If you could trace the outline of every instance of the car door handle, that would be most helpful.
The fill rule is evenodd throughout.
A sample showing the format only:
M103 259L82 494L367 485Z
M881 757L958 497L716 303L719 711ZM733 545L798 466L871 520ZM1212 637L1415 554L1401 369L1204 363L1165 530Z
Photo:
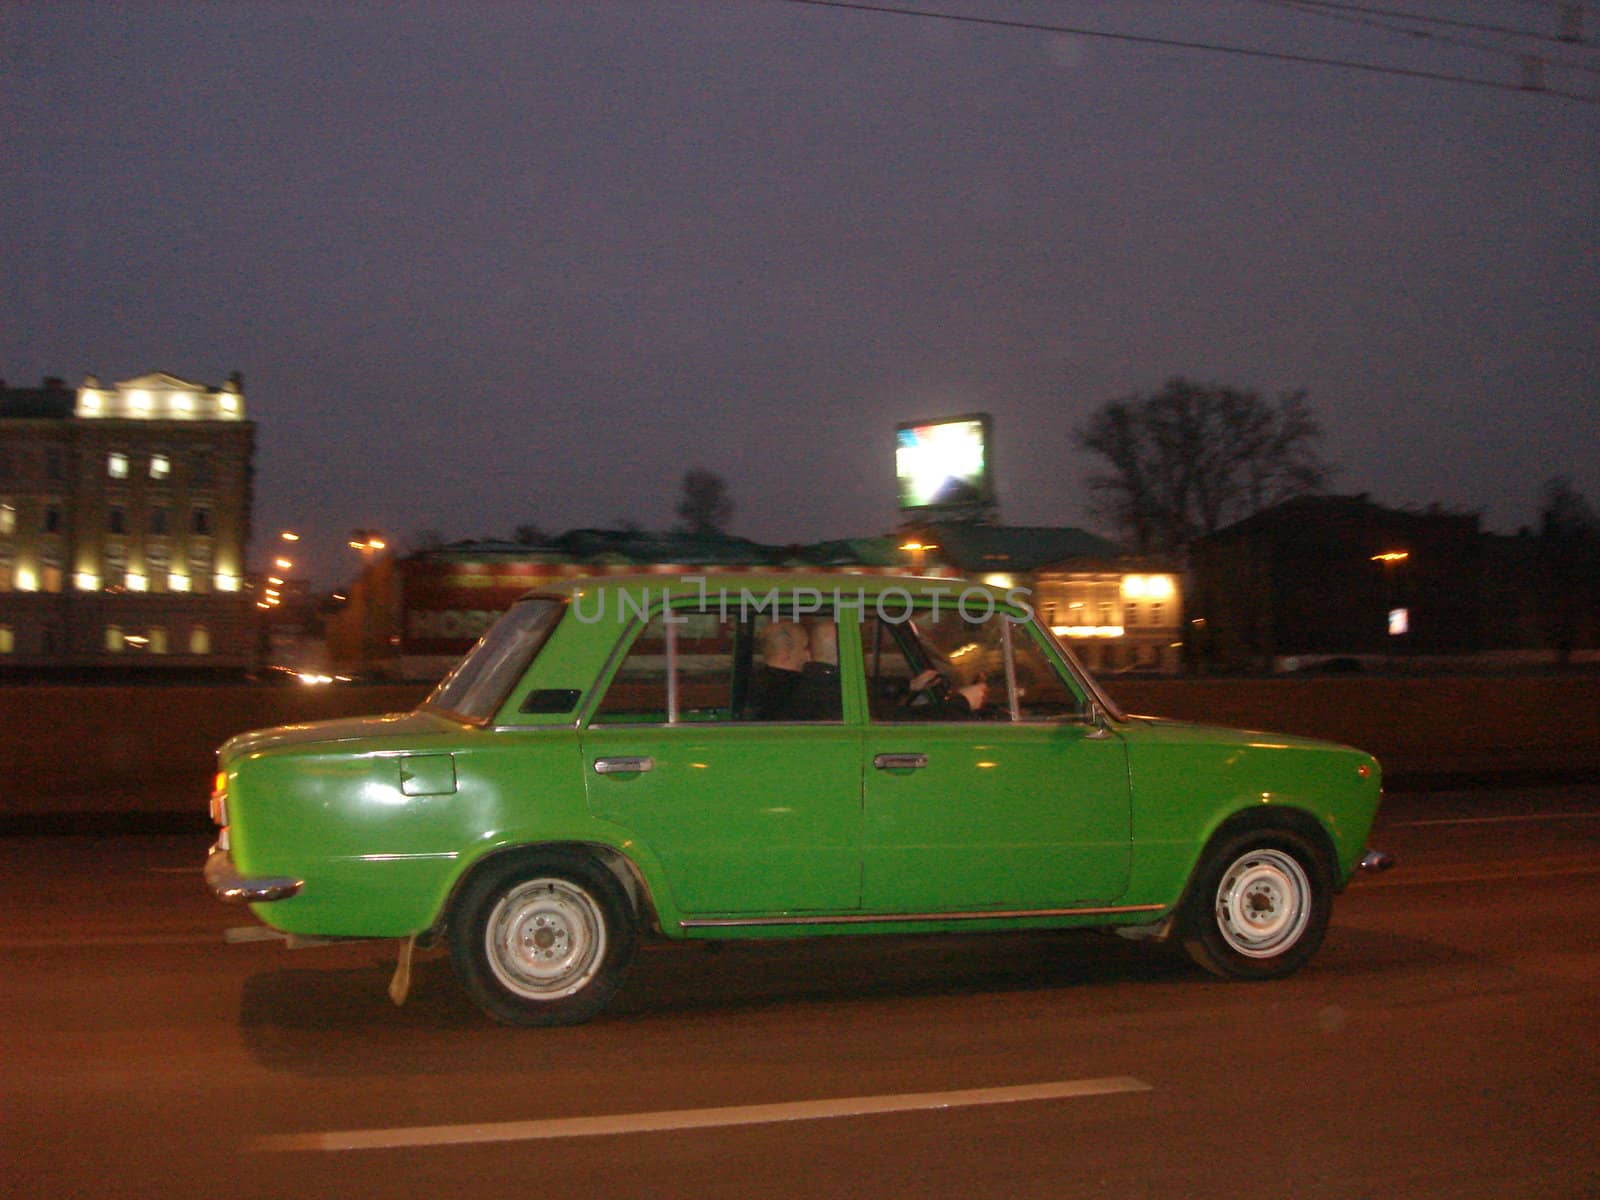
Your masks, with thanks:
M916 769L925 768L928 764L927 755L918 753L883 753L875 756L873 760L874 767L880 770Z
M654 765L652 757L616 757L597 759L594 763L594 771L601 775L612 774L637 773L651 770Z

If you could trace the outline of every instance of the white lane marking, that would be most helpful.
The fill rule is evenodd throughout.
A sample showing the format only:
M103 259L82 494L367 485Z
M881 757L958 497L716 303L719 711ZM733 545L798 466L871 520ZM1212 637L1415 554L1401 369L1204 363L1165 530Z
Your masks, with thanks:
M20 950L55 949L83 949L174 945L224 945L224 940L221 931L201 934L131 934L120 936L102 936L35 938L12 938L0 936L0 952Z
M1576 813L1525 814L1472 818L1433 819L1390 823L1391 828L1505 823L1562 820L1600 819L1600 812L1580 812Z
M1153 1090L1148 1083L1132 1077L1108 1077L1028 1085L941 1092L850 1097L838 1099L477 1124L431 1126L263 1136L250 1145L256 1151L331 1151L405 1148L491 1142L582 1137L737 1126L1073 1098Z
M1593 865L1543 871L1529 871L1428 876L1418 877L1387 877L1359 881L1345 894L1353 895L1375 888L1413 886L1431 886L1451 884L1489 882L1497 883L1528 879L1546 879L1600 874L1600 862Z

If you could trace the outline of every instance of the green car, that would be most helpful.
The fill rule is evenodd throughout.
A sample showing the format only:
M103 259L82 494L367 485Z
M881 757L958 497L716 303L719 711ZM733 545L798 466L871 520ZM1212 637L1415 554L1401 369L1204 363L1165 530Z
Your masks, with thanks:
M211 815L222 828L205 870L211 890L291 938L398 938L409 948L446 942L462 984L493 1018L514 1024L568 1024L594 1016L615 992L641 935L708 939L1110 926L1131 937L1176 938L1202 967L1230 979L1265 979L1293 973L1322 943L1334 896L1358 870L1383 869L1389 857L1364 848L1380 799L1380 768L1369 754L1329 743L1130 716L1120 711L1032 612L1025 593L944 580L831 575L637 576L565 581L515 603L415 712L242 733L222 746Z

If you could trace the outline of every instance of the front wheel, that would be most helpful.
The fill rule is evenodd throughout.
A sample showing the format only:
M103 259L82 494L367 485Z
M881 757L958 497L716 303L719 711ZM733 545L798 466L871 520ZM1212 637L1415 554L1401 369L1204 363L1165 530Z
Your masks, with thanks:
M1220 977L1242 980L1279 978L1296 972L1320 947L1331 914L1332 876L1324 855L1301 835L1287 830L1251 831L1224 839L1208 853L1195 876L1180 917L1181 940L1186 952L1199 965Z
M490 1016L503 1023L521 1025L579 1024L597 1014L612 997L635 950L636 931L627 897L609 871L587 859L552 854L511 860L492 866L469 882L460 899L450 937L452 962L467 991Z

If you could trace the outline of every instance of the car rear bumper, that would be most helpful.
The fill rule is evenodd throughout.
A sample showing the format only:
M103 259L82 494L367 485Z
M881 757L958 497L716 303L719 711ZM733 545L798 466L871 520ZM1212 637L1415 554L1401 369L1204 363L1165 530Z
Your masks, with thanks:
M276 901L295 896L301 889L304 881L287 876L248 878L241 876L232 860L230 850L214 844L209 854L204 869L205 881L215 897L224 902L245 904Z

